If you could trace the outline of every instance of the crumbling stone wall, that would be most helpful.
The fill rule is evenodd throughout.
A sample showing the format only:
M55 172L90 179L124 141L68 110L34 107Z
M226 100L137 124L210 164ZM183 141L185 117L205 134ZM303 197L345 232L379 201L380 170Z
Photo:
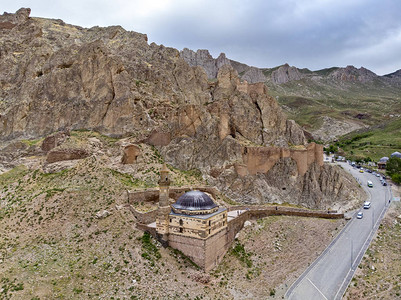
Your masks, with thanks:
M135 218L138 222L139 223L145 224L149 224L155 222L158 210L157 209L147 212L145 212L143 213L136 210L130 205L128 205L129 210L131 211Z
M137 157L141 154L141 150L137 145L131 144L126 146L125 146L123 150L123 154L121 162L123 164L131 164L136 163L137 159Z
M311 164L315 162L321 167L323 164L323 146L315 143L311 143L304 147L293 149L274 147L244 147L242 152L243 164L237 166L239 176L243 176L247 174L266 173L272 168L279 159L289 157L297 163L298 174L302 176L305 174ZM244 165L246 167L247 173L243 168Z

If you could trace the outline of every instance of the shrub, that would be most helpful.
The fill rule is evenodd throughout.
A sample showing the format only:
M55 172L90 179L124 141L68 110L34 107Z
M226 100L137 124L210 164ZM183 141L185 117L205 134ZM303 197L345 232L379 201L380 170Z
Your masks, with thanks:
M401 159L397 157L392 157L387 161L386 168L386 172L392 179L395 183L401 183Z

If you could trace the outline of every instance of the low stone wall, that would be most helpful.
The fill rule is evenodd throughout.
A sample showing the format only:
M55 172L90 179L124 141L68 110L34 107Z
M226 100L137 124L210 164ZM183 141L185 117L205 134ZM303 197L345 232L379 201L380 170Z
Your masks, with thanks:
M149 190L139 191L128 191L128 202L129 204L145 202L157 202L159 199L159 189L147 189Z
M273 215L281 215L296 216L311 217L333 219L339 219L344 218L344 214L340 213L337 213L337 211L328 211L316 210L316 211L298 208L277 206L247 206L241 205L243 206L232 206L228 208L228 211L239 210L247 210L249 213L249 219L257 219L262 218Z
M136 210L135 209L135 208L130 205L127 205L128 209L131 211L135 218L139 223L148 224L149 224L156 221L157 211L157 209L147 212L145 212L143 213Z
M149 232L152 236L156 238L157 236L156 228L152 228L147 226L146 224L138 223L137 222L136 227L139 229L145 232Z
M228 248L234 240L237 233L243 228L245 221L249 220L250 218L250 211L245 211L240 215L233 219L229 221L228 220L227 233L227 238Z

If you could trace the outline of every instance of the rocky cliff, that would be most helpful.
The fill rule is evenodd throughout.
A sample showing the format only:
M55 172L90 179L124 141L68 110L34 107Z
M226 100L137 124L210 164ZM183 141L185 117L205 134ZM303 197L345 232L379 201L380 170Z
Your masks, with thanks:
M329 176L333 171L312 163L300 173L292 157L280 158L269 171L242 176L237 167L244 163L243 151L247 147L305 147L306 142L303 131L295 122L287 120L276 100L269 96L267 88L263 83L250 83L240 80L237 72L223 55L216 61L212 60L206 52L179 51L152 43L148 44L146 35L127 31L118 26L103 28L95 27L87 29L66 24L62 21L28 17L30 9L21 9L17 13L0 15L0 62L2 66L0 73L0 141L12 150L16 140L41 138L54 132L82 129L92 130L114 137L130 136L135 143L147 143L157 147L167 162L175 167L186 170L195 168L201 170L204 178L224 191L236 200L249 203L282 202L300 203L310 207L325 208L338 199L349 200L356 197L351 193L347 194L347 187L355 184L350 181L335 193L324 188L324 182L330 182L330 186L338 186L341 176ZM258 70L248 70L248 77L262 76ZM281 178L280 187L275 187L273 178ZM210 76L216 76L217 81L207 81Z

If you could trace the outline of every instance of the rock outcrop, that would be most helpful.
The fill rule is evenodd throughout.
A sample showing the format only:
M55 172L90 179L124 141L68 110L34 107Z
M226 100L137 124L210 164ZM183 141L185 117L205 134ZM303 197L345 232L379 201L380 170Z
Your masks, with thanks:
M222 53L215 59L211 56L208 50L202 49L195 52L185 47L180 53L181 57L191 66L198 66L202 67L205 71L209 79L213 79L217 78L218 72L222 66L227 65L231 66L239 73L242 80L246 80L248 83L252 83L265 82L266 78L261 69L255 67L251 67L245 64L240 63L226 58L226 54Z
M292 66L291 67L287 64L285 64L277 69L277 70L273 71L271 77L273 83L278 84L282 84L287 82L301 79L303 77L296 67Z
M362 67L358 69L353 66L348 66L345 68L340 68L336 70L330 74L330 77L338 81L354 82L357 81L364 83L370 82L374 80L374 79L378 77L376 74L367 69L363 67Z
M27 21L29 17L31 11L30 8L20 8L15 14L11 13L5 13L1 16L0 23L0 30L2 29L6 29L8 30L13 28L18 25Z
M203 68L207 74L208 78L216 78L219 69L224 65L230 65L230 61L226 57L224 53L221 53L217 59L214 59L206 49L198 50L195 52L185 47L180 53L181 57L192 67L199 66Z
M259 68L251 67L249 69L245 71L241 78L242 80L246 80L247 82L252 83L265 82L266 80L266 79L263 73Z

